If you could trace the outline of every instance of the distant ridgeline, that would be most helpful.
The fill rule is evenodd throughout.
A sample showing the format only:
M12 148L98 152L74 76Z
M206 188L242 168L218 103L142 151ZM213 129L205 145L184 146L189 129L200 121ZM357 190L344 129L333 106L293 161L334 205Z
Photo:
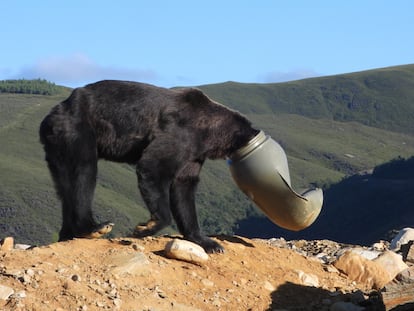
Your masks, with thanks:
M406 159L400 157L388 162L375 167L373 171L372 176L376 178L389 179L398 179L403 180L410 179L414 179L414 155L413 157Z
M15 80L0 80L0 93L13 93L26 94L49 95L55 95L61 93L62 87L58 86L53 83L43 79L35 79L31 80L21 79Z

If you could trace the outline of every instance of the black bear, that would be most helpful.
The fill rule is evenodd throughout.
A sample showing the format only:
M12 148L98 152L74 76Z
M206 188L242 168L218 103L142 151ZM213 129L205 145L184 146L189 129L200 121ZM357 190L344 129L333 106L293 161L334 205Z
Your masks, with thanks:
M53 108L40 125L40 139L44 147L47 162L59 198L62 204L62 226L58 236L60 241L71 239L77 237L98 237L110 231L113 225L109 222L98 224L94 219L91 208L96 184L98 158L135 165L140 193L151 215L151 219L145 224L136 226L133 236L141 237L153 234L171 223L172 215L181 234L187 239L201 245L208 253L224 251L221 245L201 233L197 218L195 204L195 193L201 168L205 160L224 158L244 145L258 133L247 119L239 113L211 100L199 90L191 88L178 90L168 89L142 83L123 81L102 81L73 90L68 98Z

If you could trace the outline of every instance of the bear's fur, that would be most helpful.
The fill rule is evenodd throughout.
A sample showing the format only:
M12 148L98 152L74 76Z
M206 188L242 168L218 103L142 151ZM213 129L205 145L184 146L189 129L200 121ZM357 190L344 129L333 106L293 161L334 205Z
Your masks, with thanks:
M208 252L220 252L224 249L213 240L201 234L197 218L195 204L195 193L201 168L205 160L224 158L244 145L258 133L245 117L211 100L198 89L173 90L136 82L116 81L102 81L74 90L68 98L53 108L40 125L40 139L44 147L47 162L58 196L62 203L62 227L59 233L59 240L67 240L76 237L97 237L110 231L113 224L109 223L97 224L93 217L91 208L97 176L97 162L99 158L136 165L139 189L143 199L151 215L151 219L144 225L137 226L133 235L139 237L153 234L171 223L171 214L184 238L199 244Z

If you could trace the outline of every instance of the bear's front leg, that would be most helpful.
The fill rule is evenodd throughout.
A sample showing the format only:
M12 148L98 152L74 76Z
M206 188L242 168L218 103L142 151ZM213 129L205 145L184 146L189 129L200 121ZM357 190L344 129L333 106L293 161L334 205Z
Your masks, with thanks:
M206 236L202 235L198 222L195 204L195 194L199 178L198 177L202 163L196 162L188 162L179 172L171 185L170 198L171 211L181 234L188 240L196 243L203 247L207 253L220 253L224 252L224 248L218 243Z

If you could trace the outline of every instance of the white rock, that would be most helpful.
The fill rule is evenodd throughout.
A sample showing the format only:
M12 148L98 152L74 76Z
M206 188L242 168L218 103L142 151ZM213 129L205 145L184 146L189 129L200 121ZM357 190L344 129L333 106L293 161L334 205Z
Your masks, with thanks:
M341 255L348 251L349 251L362 257L369 260L372 260L378 257L381 253L380 251L372 250L368 250L361 247L355 247L351 248L346 248L340 252L339 252Z
M26 274L30 276L31 277L33 277L35 274L34 270L29 268L29 269L26 270Z
M132 275L136 274L143 273L146 267L150 263L148 259L144 254L140 252L129 254L119 254L115 255L111 258L109 263L115 267L111 270L115 275L122 276L126 274L130 274Z
M414 229L412 228L405 228L401 230L400 231L392 240L390 245L390 249L394 251L398 251L401 247L403 245L407 244L411 241L414 241Z
M22 298L26 298L27 296L25 291L23 290L20 291L15 293L13 296L20 299Z
M269 281L265 281L263 286L264 286L265 289L271 292L272 292L276 289L275 288Z
M202 279L201 282L204 286L208 287L212 287L214 286L214 282L210 280L206 279Z
M175 239L170 241L166 244L165 251L166 256L170 258L181 260L193 263L200 264L208 260L209 258L208 254L204 250L201 246L186 240Z
M0 285L0 300L7 300L13 293L14 295L14 290L8 286Z
M377 242L373 244L372 243L372 248L375 250L379 251L383 251L387 249L387 246L384 241L380 241L378 242Z
M390 276L390 279L394 279L399 273L407 269L408 267L404 262L401 255L397 254L392 251L386 251L373 261L379 264L387 271Z
M14 248L18 250L26 250L32 247L32 245L26 244L15 244Z
M118 307L120 307L122 303L121 299L117 298L116 297L113 301L113 304Z
M308 274L300 270L296 270L296 272L303 285L308 286L319 287L319 281L317 276L312 274Z
M339 272L337 268L330 264L331 265L326 265L324 268L325 271L332 273L338 273L339 275Z

